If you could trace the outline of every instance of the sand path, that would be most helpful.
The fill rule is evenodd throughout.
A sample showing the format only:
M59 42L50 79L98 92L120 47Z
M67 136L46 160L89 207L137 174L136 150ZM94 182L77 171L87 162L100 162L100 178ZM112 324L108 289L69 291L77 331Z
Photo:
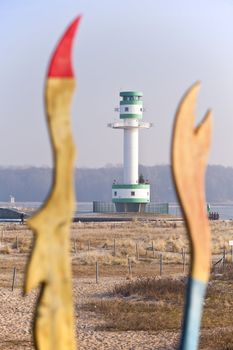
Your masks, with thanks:
M92 301L104 297L109 290L111 290L115 283L120 283L124 279L116 278L104 278L100 280L99 284L96 284L94 279L87 278L84 278L73 281L75 311L76 315L79 344L79 350L118 350L122 349L127 350L152 350L156 349L160 350L164 349L169 350L175 349L175 344L178 337L177 333L167 332L153 332L149 333L144 331L136 332L131 331L123 332L95 331L95 327L101 322L94 313L79 308L88 301ZM34 305L36 300L37 292L29 293L31 294L23 298L21 290L17 289L13 292L3 288L0 291L0 348L3 350L7 349L28 350L33 348L31 324L33 316Z

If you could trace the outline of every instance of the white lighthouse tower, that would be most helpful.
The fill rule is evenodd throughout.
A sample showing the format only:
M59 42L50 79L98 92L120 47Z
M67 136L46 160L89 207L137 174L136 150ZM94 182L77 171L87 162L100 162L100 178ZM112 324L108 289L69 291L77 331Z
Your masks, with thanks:
M143 94L141 92L132 91L120 92L122 99L120 102L120 120L109 124L108 126L115 129L124 129L124 171L123 182L122 184L114 183L112 186L112 200L115 204L117 212L137 212L144 211L146 203L150 203L150 187L149 183L145 183L143 179L139 180L138 167L138 132L140 128L149 128L153 125L151 123L142 121L143 113L143 103L142 98Z

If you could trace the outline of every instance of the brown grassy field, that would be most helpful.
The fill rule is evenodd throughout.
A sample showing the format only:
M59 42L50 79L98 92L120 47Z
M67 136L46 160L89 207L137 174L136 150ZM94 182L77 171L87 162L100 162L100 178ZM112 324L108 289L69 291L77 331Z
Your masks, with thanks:
M173 222L165 220L149 221L150 220L114 223L73 223L71 230L71 254L77 329L81 349L176 349L179 337L182 319L186 277L189 267L189 247L183 222ZM0 349L33 349L31 324L37 291L26 297L22 297L22 290L25 268L33 243L33 235L26 225L10 224L0 224ZM226 265L218 264L211 278L206 298L202 328L200 349L233 350L233 343L231 339L233 315L233 296L232 292L233 276L231 258L228 243L233 237L233 222L229 221L211 222L212 236L213 262L218 261L226 248ZM11 289L14 266L16 270L16 281L13 293ZM97 260L99 265L99 284L95 280L95 270ZM161 258L163 263L161 275ZM129 271L129 260L131 265L131 271Z

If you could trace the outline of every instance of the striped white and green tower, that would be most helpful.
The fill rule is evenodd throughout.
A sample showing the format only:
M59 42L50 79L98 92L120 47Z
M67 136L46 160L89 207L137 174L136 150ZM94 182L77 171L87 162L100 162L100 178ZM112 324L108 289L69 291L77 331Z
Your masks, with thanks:
M138 155L139 151L138 146L138 135L139 129L147 129L151 127L151 123L142 121L143 113L143 103L142 98L143 94L141 92L131 91L121 92L120 93L121 98L119 111L120 113L120 120L109 124L108 126L115 129L124 129L124 170L123 183L119 184L114 182L112 186L112 201L115 203L117 212L137 212L144 211L146 203L150 203L150 184L139 180L138 167Z

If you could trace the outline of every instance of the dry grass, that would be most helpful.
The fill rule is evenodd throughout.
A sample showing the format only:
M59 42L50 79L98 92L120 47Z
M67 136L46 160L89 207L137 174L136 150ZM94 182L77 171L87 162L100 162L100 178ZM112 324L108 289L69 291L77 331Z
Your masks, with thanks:
M233 350L232 331L232 327L230 328L218 329L214 329L208 332L204 332L206 333L200 337L200 350Z
M116 254L117 258L122 258L135 257L136 253L136 243L137 243L140 257L153 258L152 245L152 241L154 246L155 252L163 252L166 259L166 253L177 253L179 257L182 249L189 253L189 246L184 225L181 221L176 223L163 221L150 221L146 220L138 222L100 223L76 223L72 224L71 233L71 253L75 254L75 247L78 254L88 252L88 245L89 241L91 254L82 256L82 263L89 264L88 259L92 265L92 260L89 255L101 255L105 254L109 261L109 255L113 255L114 238L116 242ZM16 237L18 237L19 247L19 251L23 253L30 253L32 245L32 235L31 231L27 229L25 225L11 224L1 224L0 227L0 254L6 245L11 249L16 249ZM212 241L213 253L217 255L221 254L224 248L229 249L228 241L232 239L233 235L233 222L211 222L212 234ZM122 263L125 264L125 259ZM178 263L178 260L174 262Z
M99 262L100 279L104 277L128 277L128 259L131 259L133 280L116 287L104 296L86 304L83 311L94 311L102 320L101 329L127 331L125 330L170 331L180 332L183 309L185 282L183 275L181 250L190 251L183 222L172 223L165 220L161 221L137 221L133 222L107 223L73 223L71 230L71 244L70 248L72 260L73 278L88 277L95 278L95 262ZM233 284L233 272L229 263L225 268L225 273L212 278L207 295L203 320L201 343L200 349L227 350L233 350L233 343L231 339L232 330L233 300L232 290ZM25 268L32 247L33 235L26 225L8 224L1 224L0 229L0 257L1 261L0 278L0 288L11 288L13 268L17 266L16 288L22 288ZM221 256L223 249L228 249L227 262L231 260L228 243L233 237L233 222L211 222L213 250L213 261L217 261ZM163 253L163 274L164 278L158 278L159 272L159 255ZM139 252L139 260L137 259L136 244ZM188 253L185 257L188 265L189 259ZM114 238L116 245L116 251L114 255ZM16 242L16 236L18 240L18 248ZM145 278L136 278L144 275ZM222 273L222 267L218 272ZM152 247L152 241L154 248L154 253ZM166 277L173 276L173 279Z
M183 300L185 283L184 279L162 279L158 277L156 278L140 278L129 282L125 284L118 285L114 288L113 295L121 297L140 296L147 299L152 299L155 301L165 301L167 302L172 301L175 297L178 304L183 304Z
M100 327L101 329L119 331L159 331L164 330L169 331L174 330L178 331L180 328L183 309L184 297L184 289L185 285L183 280L162 279L154 278L141 278L134 281L127 282L117 286L110 293L107 299L100 299L85 305L85 310L93 311L103 316L105 321Z
M134 277L139 276L155 276L159 274L159 256L163 253L164 275L176 275L182 273L182 249L186 250L186 263L189 264L189 248L184 225L182 222L169 222L165 220L159 221L157 220L149 221L146 217L144 221L123 222L109 223L73 223L71 229L71 246L72 264L74 277L87 276L95 276L95 264L97 260L100 265L100 274L103 276L127 276L128 272L128 258L132 263L132 272ZM22 262L18 269L25 266L28 256L32 249L33 235L26 225L10 224L0 224L0 256L8 257L4 263L5 267L4 273L12 274L12 270L18 259ZM233 236L233 222L211 222L214 254L213 261L217 261L221 256L224 247L228 247L228 242ZM227 260L229 262L231 258L228 251ZM114 240L115 238L116 250L114 255ZM18 249L16 243L16 238L18 238ZM152 246L155 248L153 253ZM188 265L185 270L188 271ZM136 249L137 244L138 256ZM24 273L21 269L20 273Z
M156 305L151 303L139 302L135 303L127 301L117 300L112 301L110 300L103 300L105 301L93 302L88 304L82 309L94 312L104 316L105 323L96 327L96 330L119 331L160 331L164 330L169 331L173 331L179 329L182 310L166 304L160 303ZM169 318L166 316L169 315Z
M184 301L185 279L177 279L141 278L117 286L105 297L86 304L85 309L96 313L102 317L104 321L97 328L102 330L125 331L175 331L179 332L181 328ZM233 280L229 281L229 277L227 274L222 276L222 280L215 280L210 283L208 287L205 303L202 326L202 333L200 345L200 349L211 349L215 350L226 349L233 349L233 339L229 336L233 329L232 323L233 305L232 290L233 284Z

